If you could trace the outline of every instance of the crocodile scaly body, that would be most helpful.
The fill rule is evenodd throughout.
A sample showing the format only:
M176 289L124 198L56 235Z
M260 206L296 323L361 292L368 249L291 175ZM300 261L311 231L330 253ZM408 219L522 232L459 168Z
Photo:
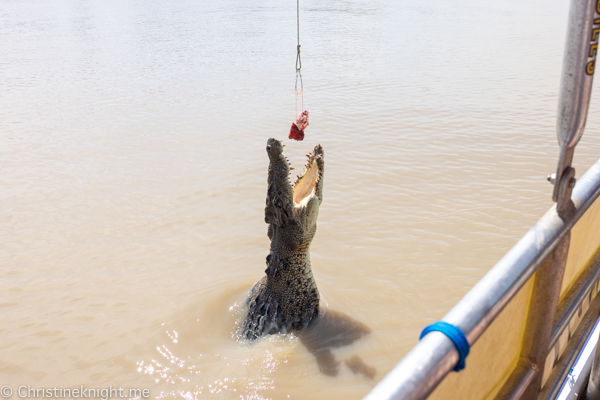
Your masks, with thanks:
M324 154L321 145L315 146L314 151L308 155L308 162L302 175L298 177L293 185L289 181L290 165L283 153L283 146L279 140L271 138L267 143L267 151L269 159L268 186L265 213L265 221L268 225L268 236L271 240L270 251L267 260L266 275L251 288L247 300L247 313L242 325L242 336L247 339L254 340L266 334L283 333L306 328L319 314L319 292L311 270L310 255L310 245L315 234L319 209L323 196Z

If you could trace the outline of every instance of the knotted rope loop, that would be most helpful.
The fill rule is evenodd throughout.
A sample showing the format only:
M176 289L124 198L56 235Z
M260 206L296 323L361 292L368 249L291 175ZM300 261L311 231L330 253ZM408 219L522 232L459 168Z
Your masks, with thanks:
M296 67L296 71L299 72L300 72L301 68L301 63L300 50L301 46L299 43L297 46L297 50Z
M301 69L300 44L298 44L297 47L296 69L296 77L295 88L296 94L299 94L298 89L298 81L300 81L300 93L302 93L303 89L303 85L302 78Z

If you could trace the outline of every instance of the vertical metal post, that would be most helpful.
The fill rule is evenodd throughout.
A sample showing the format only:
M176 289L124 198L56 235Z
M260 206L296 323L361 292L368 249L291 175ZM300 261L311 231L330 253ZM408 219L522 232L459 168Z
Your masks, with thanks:
M565 188L568 192L575 184L574 170L570 166L573 156L574 148L582 134L585 125L591 93L593 76L600 39L600 0L575 1L571 3L565 59L563 66L563 75L559 102L558 133L561 150L557 171L555 188L553 198L559 202L566 197ZM596 351L588 384L587 395L588 400L600 400L600 345ZM565 180L560 173L570 175L564 187L559 187L558 183Z
M553 200L558 202L563 175L569 171L573 157L574 150L583 133L586 121L591 93L600 33L600 0L572 0L570 9L561 83L557 121L557 134L560 147L560 151L556 174L549 180L555 184L553 195Z
M563 276L570 242L570 234L566 235L557 245L553 251L543 262L538 269L534 277L533 290L528 312L523 343L519 361L517 366L501 390L496 397L497 400L516 399L535 399L540 389L553 325L558 303Z
M574 216L575 209L570 197L575 183L575 170L571 166L575 148L583 133L587 116L600 34L600 0L572 0L570 8L567 37L560 90L557 123L557 133L560 149L556 174L548 178L554 185L553 200L557 202L557 211L561 219L565 222ZM561 240L553 251L544 261L536 273L534 280L532 296L529 307L524 338L519 363L495 399L535 399L540 391L552 328L558 304L559 296L570 243L570 233Z

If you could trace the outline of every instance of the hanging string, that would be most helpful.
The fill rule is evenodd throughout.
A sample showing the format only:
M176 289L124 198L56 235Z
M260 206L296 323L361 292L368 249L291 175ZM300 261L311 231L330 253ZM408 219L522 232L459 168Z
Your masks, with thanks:
M297 46L296 71L295 92L296 114L299 115L297 106L298 100L298 94L301 98L301 109L304 110L303 101L303 84L301 70L301 61L300 52L301 44L300 46L299 27L299 0L297 0L297 37L298 41ZM298 81L300 81L300 91L298 91Z
M288 137L293 140L302 141L304 137L304 130L308 125L309 111L304 110L303 93L303 83L301 71L301 60L300 51L301 47L300 43L299 26L299 0L297 0L297 46L296 69L295 94L295 105L296 109L295 122L291 124L290 131ZM298 95L301 99L301 112L298 114ZM300 87L298 87L298 80L300 83Z

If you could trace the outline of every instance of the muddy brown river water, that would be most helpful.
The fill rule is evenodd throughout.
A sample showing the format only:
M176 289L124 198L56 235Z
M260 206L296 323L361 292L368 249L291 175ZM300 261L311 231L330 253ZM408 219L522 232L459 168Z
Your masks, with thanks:
M424 326L442 317L499 259L553 203L546 175L554 171L557 153L555 118L568 6L566 1L486 1L300 0L305 107L312 111L304 142L284 141L292 164L298 168L314 143L322 143L326 154L324 197L311 254L313 270L327 312L303 335L272 336L252 345L240 343L236 336L246 292L263 274L269 244L264 216L268 159L264 147L269 136L284 139L294 118L295 2L240 0L89 0L9 0L0 2L0 387L31 388L147 388L151 398L188 399L360 399L410 350ZM574 157L579 177L600 155L600 100L595 90L585 133Z

